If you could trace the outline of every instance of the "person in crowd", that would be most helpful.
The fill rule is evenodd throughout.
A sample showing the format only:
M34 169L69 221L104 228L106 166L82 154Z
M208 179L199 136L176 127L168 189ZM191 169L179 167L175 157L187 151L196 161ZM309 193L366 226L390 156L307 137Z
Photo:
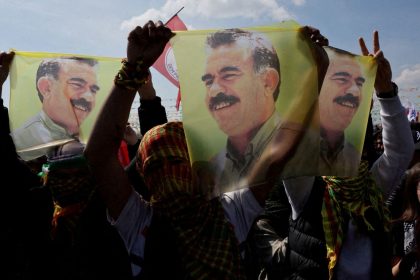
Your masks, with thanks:
M96 123L90 140L86 148L85 153L99 186L99 190L107 206L110 219L125 241L132 260L133 275L154 279L165 274L173 279L184 279L185 275L191 278L198 278L203 276L242 279L238 253L231 252L236 246L232 229L225 220L220 202L216 200L202 204L208 197L204 194L200 195L192 184L191 171L182 125L170 123L150 129L143 138L139 151L141 155L138 165L151 192L151 205L147 203L132 189L125 174L116 157L119 144L122 138L130 107L137 89L148 79L148 69L159 56L168 40L174 34L160 22L156 25L151 21L142 28L138 27L130 33L127 50L127 60L115 80L115 86L108 98ZM192 222L186 224L187 218L197 214L202 205L213 214L206 211L201 212L217 225L205 220L196 225ZM195 246L201 238L216 245L195 247L187 243L191 240ZM169 244L162 256L157 249L163 244ZM184 236L189 228L191 236ZM152 246L153 250L148 251L148 245ZM163 226L166 231L156 229ZM160 258L159 262L155 262L158 254ZM204 228L197 231L196 226ZM131 67L136 64L142 67ZM213 258L217 259L217 263L213 262ZM166 208L175 211L165 211ZM176 224L174 219L180 219ZM210 253L209 248L215 248ZM167 269L162 270L162 264ZM152 242L157 238L158 242Z
M146 84L141 87L138 92L140 96L140 105L138 108L138 113L139 121L141 125L140 130L141 135L143 135L151 128L157 125L163 124L168 122L165 107L162 106L161 101L161 97L157 96L156 91L153 85L153 80L150 71L148 71L149 73ZM134 152L137 153L137 148Z
M52 221L51 235L53 240L55 256L57 260L56 265L60 274L56 277L63 278L86 279L131 279L131 260L123 242L115 227L111 226L106 217L106 207L96 191L96 185L83 156L85 145L77 141L72 141L56 147L51 151L43 168L43 179L45 187L50 190L54 203L54 210ZM163 115L159 115L153 110L152 116L159 116L154 121L147 118L151 110L150 105L141 101L143 112L143 122L146 118L146 125L140 121L140 127L145 131L156 125L166 116L164 108L160 111ZM148 97L151 102L158 101L152 84L146 84L138 90L141 100ZM137 178L131 182L136 191L148 197L148 192L144 191L145 187L144 182L137 173ZM131 135L132 144L138 147L137 135ZM133 156L134 168L131 168L136 172L135 164L137 156ZM127 174L133 171L126 167Z
M376 94L381 105L381 117L383 128L383 142L385 151L374 163L362 160L356 177L299 177L283 181L292 212L288 233L286 237L280 235L274 230L271 223L256 223L257 228L264 237L256 240L257 246L261 250L260 255L266 257L263 262L268 270L278 269L286 274L277 275L278 279L312 279L316 277L320 279L391 279L391 259L388 238L389 215L384 204L393 187L398 184L411 159L414 146L409 125L402 105L398 97L398 88L392 81L391 67L380 48L378 32L374 31L373 53L369 53L363 39L359 40L363 55L372 55L377 62L378 67L375 85Z
M42 104L42 108L40 112L28 120L20 127L12 131L12 136L20 157L27 161L46 155L56 146L66 142L79 139L80 127L83 122L94 108L96 100L96 95L99 90L97 79L97 67L98 63L95 59L78 57L62 57L60 58L49 58L42 61L38 68L36 76L36 87L39 98Z
M407 171L403 187L402 205L401 210L402 213L400 217L394 221L392 229L394 244L392 275L397 279L413 279L413 277L420 277L419 269L420 261L420 252L417 244L420 242L420 228L419 224L420 202L420 163L417 163Z
M151 196L149 204L132 187L118 160L117 151L124 132L131 104L135 96L136 90L146 82L149 74L147 70L159 55L167 41L173 34L160 23L149 22L143 27L137 27L128 36L127 59L115 79L115 84L96 122L89 142L85 150L85 154L98 185L98 190L107 206L110 223L117 228L125 243L130 255L133 275L140 278L177 279L193 278L202 279L244 279L245 275L241 259L240 244L245 240L251 225L256 216L262 212L264 189L250 188L224 194L220 197L209 199L209 193L213 190L207 185L202 183L203 178L196 175L196 171L189 161L189 156L182 124L173 122L154 127L145 134L140 145L137 166L145 181Z
M124 245L116 229L109 224L106 218L103 202L94 191L95 185L82 156L84 145L78 141L74 140L53 148L45 159L42 180L37 175L41 168L37 169L27 161L22 161L16 151L10 132L7 108L2 105L0 120L2 125L0 130L2 159L5 163L3 171L14 179L12 184L4 189L2 207L3 211L6 215L6 229L1 237L2 251L7 269L2 275L9 279L131 279L130 260ZM1 85L6 80L14 53L0 53L0 71ZM150 114L150 107L143 104L145 115ZM148 124L154 123L149 120Z
M83 156L85 145L75 140L56 147L50 154L42 170L42 179L44 187L50 191L54 204L54 210L51 221L51 236L54 248L55 265L58 279L131 279L130 260L123 242L116 229L109 224L106 217L106 209L96 190L96 184L88 165Z
M76 140L56 147L50 154L47 160L47 164L44 168L43 176L46 187L51 191L54 202L55 210L53 216L51 233L54 242L56 258L60 260L57 264L62 278L72 277L76 279L131 279L131 259L120 236L115 228L107 221L105 207L96 190L96 185L90 173L87 163L82 155L85 146ZM149 76L148 83L139 88L138 93L140 97L141 119L139 115L140 128L144 133L156 125L166 122L166 113L164 107L160 105L160 98L157 97ZM132 162L134 163L132 167L126 166L125 170L133 187L148 200L150 197L142 178L137 172L135 166L137 155L133 155ZM139 143L137 135L131 129L128 141L137 150ZM127 126L123 136L127 137ZM136 173L134 180L132 173Z
M167 122L166 110L161 104L161 98L157 96L153 85L152 76L149 70L150 74L146 84L139 89L140 105L137 110L140 126L140 131L136 132L132 126L128 122L124 136L124 140L120 148L120 152L123 158L128 158L131 163L135 162L134 158L136 157L139 144L140 144L141 136L145 134L148 130L156 125L162 124ZM127 167L128 163L123 165ZM138 133L142 133L139 137Z
M53 251L53 245L50 236L50 226L53 210L53 204L51 195L47 189L42 187L38 175L18 156L13 140L10 135L10 127L8 109L4 106L2 96L2 87L9 74L9 68L14 56L14 52L8 53L1 52L0 57L0 150L2 162L2 174L4 175L0 207L5 216L4 225L0 235L1 249L1 254L4 261L2 275L6 279L55 279L57 271Z

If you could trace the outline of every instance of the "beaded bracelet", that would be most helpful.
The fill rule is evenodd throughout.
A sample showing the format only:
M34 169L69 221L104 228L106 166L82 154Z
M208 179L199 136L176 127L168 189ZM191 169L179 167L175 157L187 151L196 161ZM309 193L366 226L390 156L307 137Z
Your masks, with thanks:
M114 82L115 85L125 89L132 90L136 90L143 85L147 83L149 72L145 69L142 68L143 64L143 60L140 56L140 58L136 60L135 64L131 64L125 59L122 60L122 67L119 71L115 77Z

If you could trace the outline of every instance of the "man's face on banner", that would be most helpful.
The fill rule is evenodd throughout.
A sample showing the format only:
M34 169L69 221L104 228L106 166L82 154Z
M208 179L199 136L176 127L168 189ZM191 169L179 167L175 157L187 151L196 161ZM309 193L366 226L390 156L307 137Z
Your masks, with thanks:
M263 123L267 117L267 108L270 101L273 102L273 96L264 93L264 87L262 75L255 72L253 68L253 60L250 49L234 43L227 45L223 45L211 50L207 58L205 74L201 77L206 87L206 95L205 102L209 111L218 124L220 129L229 136L238 136L250 133L254 129Z
M43 107L47 114L57 123L65 128L71 133L78 133L79 127L83 122L95 106L96 98L96 94L99 89L97 83L96 68L87 64L68 59L61 63L57 81L50 77L51 94L47 96L44 95Z
M362 74L359 64L352 58L346 55L337 55L331 59L322 87L319 97L320 121L323 128L330 131L344 131L350 124L362 100L362 87L365 81Z

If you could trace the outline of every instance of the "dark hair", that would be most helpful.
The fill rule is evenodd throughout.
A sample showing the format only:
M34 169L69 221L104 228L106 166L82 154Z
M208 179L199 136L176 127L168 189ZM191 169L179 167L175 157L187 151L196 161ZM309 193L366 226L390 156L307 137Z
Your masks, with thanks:
M221 46L233 44L242 39L249 43L249 48L252 50L253 64L254 71L257 73L269 67L274 69L280 74L280 63L275 49L270 41L267 37L260 33L238 29L224 29L211 34L207 38L206 45L213 49ZM274 101L275 99L276 101L279 94L280 82L279 82L273 94Z
M339 49L334 47L328 46L329 47L325 48L328 53L329 58L332 55L330 54L342 56L347 56L351 58L355 58L358 56L354 54L345 50ZM328 50L330 50L333 52L328 52Z
M414 221L418 216L420 212L420 205L417 194L417 185L420 178L420 163L417 163L407 171L406 174L406 178L404 186L403 214L401 216L400 220L407 221Z
M41 102L43 102L43 96L40 91L38 87L38 80L42 77L43 77L47 76L52 77L56 80L58 79L58 75L59 73L60 67L64 60L73 60L77 62L86 64L92 67L96 66L99 62L97 60L92 58L78 57L61 57L57 58L54 58L44 59L40 64L37 71L36 78L36 88L38 92L38 96Z

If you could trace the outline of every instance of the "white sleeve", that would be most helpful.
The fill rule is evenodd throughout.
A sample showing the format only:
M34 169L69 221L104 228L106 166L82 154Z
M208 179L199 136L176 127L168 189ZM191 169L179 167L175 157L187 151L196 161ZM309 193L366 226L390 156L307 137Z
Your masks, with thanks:
M127 202L117 220L114 220L107 214L108 221L116 228L124 242L127 250L130 256L134 255L138 258L144 259L145 238L145 234L150 225L153 213L150 203L146 202L138 193L133 190ZM142 268L132 263L132 267L133 275L137 275L141 270Z
M384 152L372 166L371 171L378 185L384 192L385 198L387 198L391 191L400 181L402 176L406 170L412 158L414 150L414 141L412 137L411 131L404 107L402 105L398 96L391 98L378 98L381 106L381 119L383 128L382 133L384 148Z
M251 191L247 188L222 194L221 198L221 202L225 212L225 216L229 222L233 225L235 234L239 244L246 240L249 231L253 224L255 220L259 215L263 213L263 209L257 201Z

